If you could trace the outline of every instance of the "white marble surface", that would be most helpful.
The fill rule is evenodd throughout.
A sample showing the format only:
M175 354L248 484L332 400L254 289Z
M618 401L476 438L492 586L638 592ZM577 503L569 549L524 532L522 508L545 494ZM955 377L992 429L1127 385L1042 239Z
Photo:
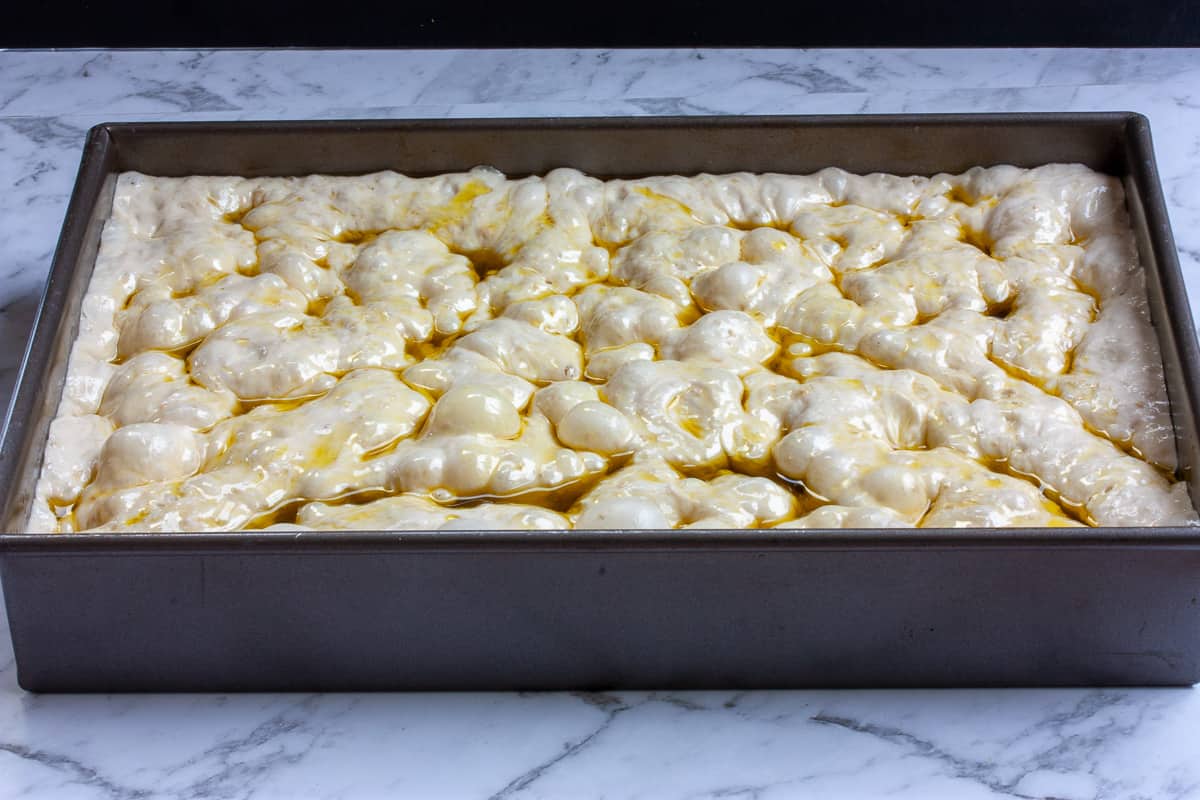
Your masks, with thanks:
M994 798L1200 798L1200 693L1192 690L936 691L429 695L33 696L18 689L7 636L0 630L0 797L105 798L564 798ZM55 242L84 134L99 121L288 118L1067 110L1137 110L1149 116L1194 308L1200 307L1200 51L752 51L324 52L0 52L0 185L12 187L0 195L0 342L0 402L5 402Z

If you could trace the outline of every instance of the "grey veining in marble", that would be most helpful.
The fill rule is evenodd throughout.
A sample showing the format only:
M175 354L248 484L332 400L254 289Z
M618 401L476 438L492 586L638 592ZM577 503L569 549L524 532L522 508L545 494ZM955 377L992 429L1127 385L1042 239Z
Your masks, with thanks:
M1200 695L1191 690L905 691L733 693L33 696L19 690L7 635L0 635L0 798L565 798L1011 798L1200 799ZM659 114L877 113L911 111L1136 110L1150 117L1171 214L1195 308L1200 304L1200 53L1191 51L621 51L329 52L299 51L0 52L0 184L11 188L0 196L0 338L0 401L6 401L55 243L86 129L103 120L142 120Z

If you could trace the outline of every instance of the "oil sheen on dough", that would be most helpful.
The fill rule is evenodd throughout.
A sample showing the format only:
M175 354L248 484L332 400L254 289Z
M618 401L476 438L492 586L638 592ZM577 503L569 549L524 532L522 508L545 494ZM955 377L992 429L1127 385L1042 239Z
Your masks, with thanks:
M480 528L763 528L1162 525L1195 523L1197 515L1175 472L1175 449L1161 360L1119 181L1076 164L1026 170L1003 166L933 177L859 176L831 168L809 176L732 174L602 181L569 169L514 181L490 168L417 180L390 172L354 177L265 178L121 176L82 314L28 525L33 532Z

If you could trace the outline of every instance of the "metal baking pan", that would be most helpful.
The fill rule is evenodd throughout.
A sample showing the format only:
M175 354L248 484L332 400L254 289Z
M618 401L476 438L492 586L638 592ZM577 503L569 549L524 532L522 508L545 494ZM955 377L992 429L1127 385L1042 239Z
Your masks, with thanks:
M1062 529L861 531L286 533L0 536L0 566L21 686L34 691L407 689L1191 684L1200 679L1200 528L1110 528L1078 532ZM746 170L806 173L834 164L855 172L932 173L1000 163L1081 162L1124 178L1164 357L1182 470L1198 499L1200 358L1154 161L1147 119L1134 113L1089 114L298 122L100 125L91 131L10 413L0 463L3 531L20 532L61 388L65 360L118 173L277 175L367 172L386 168L421 176L490 164L516 176L569 165L603 177Z

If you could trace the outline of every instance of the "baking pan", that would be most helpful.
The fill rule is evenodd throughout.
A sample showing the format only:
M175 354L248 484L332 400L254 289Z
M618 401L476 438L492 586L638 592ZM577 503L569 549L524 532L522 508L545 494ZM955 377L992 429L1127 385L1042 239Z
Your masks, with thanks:
M110 124L92 129L10 411L0 462L3 495L0 565L21 686L34 691L411 689L1191 684L1200 679L1200 528L870 531L419 532L66 535L20 535L63 379L65 360L118 173L280 175L394 170L422 176L490 164L514 176L570 165L604 177L745 170L808 173L833 164L855 172L954 173L974 165L1079 162L1124 178L1165 365L1183 475L1199 498L1197 418L1200 359L1153 157L1148 121L1133 113L1092 114Z

